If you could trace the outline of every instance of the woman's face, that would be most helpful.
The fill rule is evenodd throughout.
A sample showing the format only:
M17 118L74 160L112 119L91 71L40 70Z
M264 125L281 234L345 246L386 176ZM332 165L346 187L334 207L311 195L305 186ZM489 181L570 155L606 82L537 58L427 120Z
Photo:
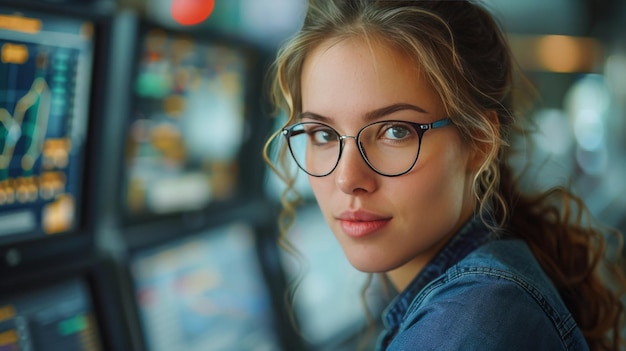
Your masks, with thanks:
M345 147L337 167L328 177L309 177L313 191L325 217L351 264L358 269L367 272L387 272L397 288L403 289L408 283L470 216L474 208L471 186L472 156L454 125L430 130L424 134L417 163L409 173L396 177L388 177L377 174L363 160L353 138L344 139ZM399 52L375 40L368 42L357 37L340 41L324 42L310 53L305 61L302 73L302 103L303 121L315 121L321 119L343 135L355 136L362 127L371 122L390 119L421 123L430 123L446 117L442 102L420 71L421 67ZM409 104L417 108L405 108L373 119L370 112L396 104Z

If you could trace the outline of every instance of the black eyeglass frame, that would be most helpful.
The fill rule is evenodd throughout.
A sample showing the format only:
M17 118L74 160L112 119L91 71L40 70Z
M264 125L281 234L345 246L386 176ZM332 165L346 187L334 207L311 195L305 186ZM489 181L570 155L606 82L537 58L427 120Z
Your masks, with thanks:
M291 154L298 167L307 174L314 177L324 177L329 175L335 170L339 163L344 149L344 140L350 138L355 140L361 156L368 166L377 174L388 177L395 177L403 175L407 173L413 169L418 159L421 148L421 144L423 135L427 130L445 127L453 124L450 118L448 117L429 123L419 123L397 120L388 120L372 122L362 127L355 136L343 135L343 136L332 127L324 123L318 122L300 122L283 128L281 133L285 138ZM359 140L362 132L367 128L373 125L382 123L404 123L412 126L418 135L418 149L414 159L410 166L405 170L396 174L386 174L376 169L369 161ZM339 154L336 162L329 172L321 175L313 174L307 171L300 163L296 157L291 145L290 138L292 136L298 135L305 132L304 130L300 131L294 131L295 128L301 125L311 123L322 125L327 127L335 133L340 141L339 146Z

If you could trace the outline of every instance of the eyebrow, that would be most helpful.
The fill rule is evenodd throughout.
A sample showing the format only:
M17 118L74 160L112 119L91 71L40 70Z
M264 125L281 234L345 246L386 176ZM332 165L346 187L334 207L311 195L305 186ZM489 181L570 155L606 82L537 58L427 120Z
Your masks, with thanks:
M426 110L416 105L403 103L397 103L374 110L366 113L363 119L367 122L375 120L379 118L393 113L398 111L407 110L413 110L422 113L429 113ZM316 120L322 122L328 123L332 120L328 117L324 116L311 112L302 112L299 118L306 118Z

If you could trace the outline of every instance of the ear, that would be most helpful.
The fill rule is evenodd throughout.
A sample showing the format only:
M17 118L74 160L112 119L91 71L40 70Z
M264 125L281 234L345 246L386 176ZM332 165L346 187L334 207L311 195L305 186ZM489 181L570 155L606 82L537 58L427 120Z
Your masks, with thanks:
M484 131L480 131L473 142L475 143L470 156L470 160L468 164L469 170L473 172L478 172L480 168L487 159L496 157L500 147L500 128L498 116L496 110L487 110L483 117L486 119L486 125L488 129Z

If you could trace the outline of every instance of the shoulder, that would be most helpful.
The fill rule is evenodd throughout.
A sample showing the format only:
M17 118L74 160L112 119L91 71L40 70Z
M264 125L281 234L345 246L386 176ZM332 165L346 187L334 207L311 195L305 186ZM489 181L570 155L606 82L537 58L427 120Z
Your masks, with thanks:
M480 247L448 270L445 275L441 277L439 284L454 286L474 282L476 286L484 285L482 289L514 289L542 309L546 315L557 323L564 316L569 316L569 312L565 306L557 290L538 262L525 242L519 239L511 239L507 240L495 240Z
M498 350L502 349L513 350L582 350L586 349L582 335L557 293L524 243L516 240L500 240L485 245L469 255L423 289L413 300L399 333L393 341L398 343L407 342L433 345L437 348L454 349L458 346L467 349Z

